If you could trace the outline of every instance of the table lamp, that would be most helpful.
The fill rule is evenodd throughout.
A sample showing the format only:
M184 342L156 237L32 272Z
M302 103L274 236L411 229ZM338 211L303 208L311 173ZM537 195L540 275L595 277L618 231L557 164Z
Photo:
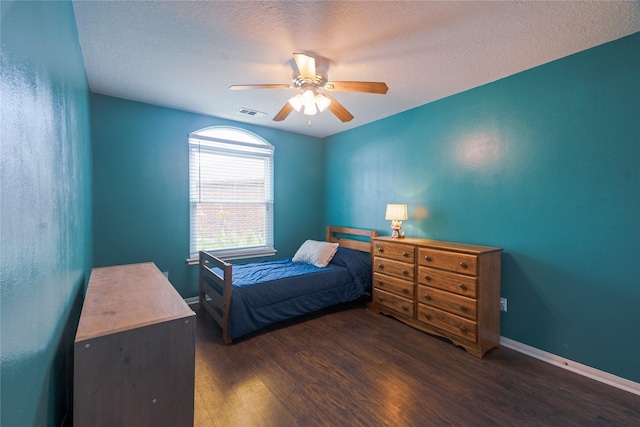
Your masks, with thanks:
M408 219L407 210L407 204L387 204L386 211L385 220L391 220L392 238L404 238L405 233L401 231L402 225L402 221Z

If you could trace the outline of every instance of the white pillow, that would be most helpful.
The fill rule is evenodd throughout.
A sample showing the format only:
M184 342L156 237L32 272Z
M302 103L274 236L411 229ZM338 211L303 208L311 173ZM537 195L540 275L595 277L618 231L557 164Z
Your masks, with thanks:
M312 240L306 240L301 246L293 257L292 261L297 262L301 262L313 264L317 267L326 267L337 251L339 244Z

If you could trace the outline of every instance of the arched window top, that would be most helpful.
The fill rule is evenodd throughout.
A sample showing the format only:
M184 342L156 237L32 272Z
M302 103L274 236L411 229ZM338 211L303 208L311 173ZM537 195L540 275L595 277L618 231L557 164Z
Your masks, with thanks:
M191 133L190 138L205 139L208 140L214 140L222 142L238 142L256 145L272 146L267 141L252 133L241 129L229 127L215 126L202 129Z

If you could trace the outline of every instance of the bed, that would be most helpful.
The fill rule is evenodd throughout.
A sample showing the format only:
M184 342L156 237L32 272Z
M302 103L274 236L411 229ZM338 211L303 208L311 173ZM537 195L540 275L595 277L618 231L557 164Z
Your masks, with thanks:
M354 300L371 291L371 239L378 235L377 231L330 226L326 230L326 243L307 240L300 248L294 257L239 265L232 265L204 251L199 252L199 307L209 313L222 329L224 343L230 344L233 340L273 323L316 311L334 305ZM323 260L308 257L308 249L318 247L328 250L335 246L335 253ZM323 261L329 262L325 267L321 266Z

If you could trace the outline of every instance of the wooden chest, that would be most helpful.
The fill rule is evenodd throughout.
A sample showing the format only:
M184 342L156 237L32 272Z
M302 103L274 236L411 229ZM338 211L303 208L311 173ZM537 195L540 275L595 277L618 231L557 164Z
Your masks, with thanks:
M194 416L195 315L154 263L147 263L93 269L82 310L74 347L74 426L150 426L155 425L192 426Z

